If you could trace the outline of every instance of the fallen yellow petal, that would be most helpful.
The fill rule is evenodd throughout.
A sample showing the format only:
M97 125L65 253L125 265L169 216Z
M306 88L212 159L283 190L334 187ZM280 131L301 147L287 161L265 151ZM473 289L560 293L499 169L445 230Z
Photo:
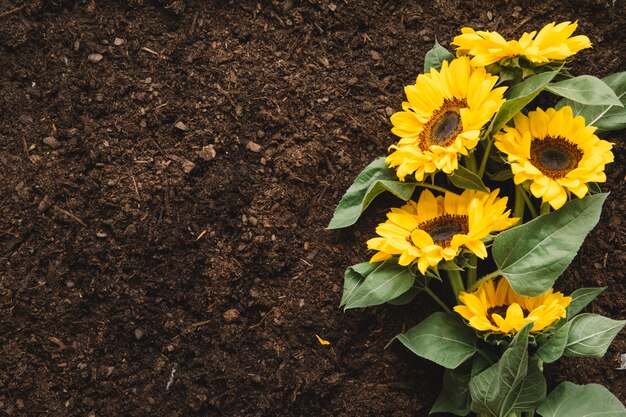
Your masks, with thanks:
M318 335L316 335L317 339L321 345L329 345L332 343L328 341L323 339Z

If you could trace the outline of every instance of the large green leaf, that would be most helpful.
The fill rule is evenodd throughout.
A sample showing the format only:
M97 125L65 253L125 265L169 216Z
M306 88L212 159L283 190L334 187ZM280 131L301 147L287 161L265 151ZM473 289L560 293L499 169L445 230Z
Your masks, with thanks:
M604 387L597 384L581 385L577 385L570 382L563 382L553 391L549 394L541 406L537 409L537 413L544 417L626 417L626 408L621 404L620 400Z
M363 211L367 208L374 198L383 192L388 191L397 197L405 201L410 198L417 184L413 182L399 182L395 170L389 168L385 162L385 158L382 157L375 160L366 167L358 176L355 181L349 188L340 201L328 226L328 229L335 229L347 227L355 223L358 219Z
M558 71L549 71L544 73L538 74L530 77L524 81L514 86L505 94L506 100L496 114L488 130L489 134L497 132L539 94L551 81L557 75Z
M580 76L549 84L546 89L554 94L571 100L580 103L588 105L607 105L622 106L620 100L612 89L601 80L596 77L589 75Z
M576 290L571 294L572 300L567 308L567 318L570 319L572 318L586 307L590 303L601 293L607 288L605 286L600 288L581 288Z
M447 177L453 185L459 188L467 190L474 190L476 191L489 192L479 176L473 172L464 167L459 165L457 169L452 174Z
M344 274L344 284L342 297L340 305L341 306L345 305L347 301L351 298L358 286L360 286L367 276L382 264L378 263L363 262L352 266L347 269Z
M476 351L476 337L474 331L460 320L458 315L452 313L436 312L403 334L399 334L396 338L415 354L419 356L432 361L448 369L454 369L470 358Z
M572 261L587 235L598 222L603 204L608 194L589 195L582 199L577 199L567 203L559 210L541 216L527 223L500 233L495 239L492 250L494 259L502 274L507 278L516 293L526 296L537 296L549 290L555 281Z
M445 369L443 377L443 383L442 390L429 413L452 413L458 416L465 416L470 413L470 409L471 399L469 391L469 383L471 375L471 367L465 365L455 369Z
M424 289L414 286L403 294L395 298L388 301L389 304L400 306L401 305L405 305L409 303L415 299L415 297L423 291Z
M568 334L568 338L564 353L565 356L583 356L602 357L615 337L625 325L626 321L620 321L594 314L582 314L573 318L570 323L570 328Z
M529 362L528 353L528 337L532 323L525 327L516 335L508 349L504 353L498 362L471 379L469 386L472 400L471 409L478 413L487 413L491 416L496 417L508 416L511 412L531 410L543 401L546 391L546 384L537 359L533 358Z
M454 55L445 48L439 44L436 39L433 48L426 53L424 63L424 71L425 73L429 72L431 68L439 70L441 68L443 61L450 61L454 59Z
M597 126L600 131L609 131L620 130L626 128L626 71L623 72L616 73L602 79L603 82L610 87L619 99L622 106L614 105L598 105L598 103L586 104L579 103L568 99L564 99L557 103L556 108L558 109L564 106L568 106L572 107L575 117L579 115L584 117L587 125Z
M552 363L562 357L565 351L567 344L569 331L571 323L567 322L561 327L555 330L553 334L538 348L536 354L540 359L546 363Z
M408 267L399 265L394 261L386 261L379 265L374 271L370 272L360 284L356 286L344 303L345 309L373 306L381 304L394 299L403 294L411 288L415 280L415 277Z

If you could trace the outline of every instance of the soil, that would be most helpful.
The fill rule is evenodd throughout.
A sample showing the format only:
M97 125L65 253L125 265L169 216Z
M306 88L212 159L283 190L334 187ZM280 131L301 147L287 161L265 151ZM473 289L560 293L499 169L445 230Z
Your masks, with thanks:
M393 143L388 115L401 106L403 86L413 81L435 39L447 46L463 25L499 31L510 38L553 21L579 20L579 33L589 35L595 48L579 53L572 71L602 76L626 69L626 7L623 1L548 0L537 3L443 0L429 2L317 1L206 1L0 0L0 416L426 416L439 391L443 370L395 345L384 350L388 340L435 310L435 304L421 296L407 306L383 306L344 313L339 308L344 268L368 258L365 242L393 199L376 203L354 227L340 231L325 231L337 202L360 170ZM588 310L624 320L625 310L624 144L622 132L614 135L616 162L608 167L605 189L611 191L600 222L556 287L567 292L586 286L609 286ZM603 359L567 359L545 368L551 388L562 380L603 384L626 402L626 372L615 370L626 343L622 332ZM332 342L321 346L315 335Z

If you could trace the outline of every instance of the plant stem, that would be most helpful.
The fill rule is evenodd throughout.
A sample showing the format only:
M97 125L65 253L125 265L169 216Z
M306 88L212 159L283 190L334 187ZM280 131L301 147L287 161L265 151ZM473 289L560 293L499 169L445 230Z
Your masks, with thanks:
M527 194L523 189L521 195L522 196L526 204L526 205L530 212L533 218L536 218L537 216L537 212L529 198Z
M462 278L459 271L453 270L448 270L446 272L452 287L453 292L457 301L459 300L459 293L465 291L465 289Z
M439 191L444 193L448 191L445 188L437 186L433 184L421 183L417 183L417 186L422 186L420 187L428 188Z
M475 254L471 254L468 261L469 263L469 267L467 270L467 288L470 289L474 287L476 283L477 273L477 257Z
M488 138L487 140L487 144L486 144L483 157L481 161L480 167L477 174L482 180L482 176L483 177L491 148L493 143L493 139L492 138Z
M545 214L550 213L550 204L546 202L542 204L540 210L540 214Z
M522 222L523 220L525 206L525 203L523 195L525 192L520 185L516 185L515 190L515 198L514 217L520 218Z
M451 311L447 305L429 288L425 286L424 290L433 300L447 312L450 313Z
M467 169L475 173L477 172L477 166L476 157L474 152L471 152L467 155L466 160L466 165Z
M490 279L495 278L501 275L502 274L500 270L497 270L493 272L486 275L485 275L478 280L477 284L483 281Z

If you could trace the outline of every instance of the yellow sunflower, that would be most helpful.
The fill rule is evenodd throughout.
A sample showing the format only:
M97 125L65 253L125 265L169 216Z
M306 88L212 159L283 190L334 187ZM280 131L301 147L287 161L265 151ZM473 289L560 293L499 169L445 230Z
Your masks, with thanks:
M530 181L530 192L537 198L542 198L542 202L548 202L556 211L567 201L569 191L581 199L588 193L587 182L606 182L605 164L614 161L611 143L600 139L594 134L596 127L586 126L583 116L574 117L571 107L565 106L558 111L552 108L545 110L539 109L532 111L526 116L520 113L515 116L513 128L508 126L495 135L495 144L498 149L506 154L512 169L515 185Z
M497 32L483 31L476 31L472 28L466 27L461 30L462 34L455 37L451 45L457 46L457 56L463 56L467 55L471 56L471 63L475 66L486 66L505 59L523 55L523 51L522 47L518 41L508 41ZM528 40L528 34L524 34L523 39Z
M507 59L522 57L534 64L538 65L566 59L583 49L590 48L591 43L588 37L583 35L571 36L577 27L577 22L572 23L568 21L557 24L553 22L545 26L538 32L524 33L519 40L505 40L498 32L482 31L476 31L470 28L461 29L462 34L455 37L452 44L457 46L457 56L468 55L472 57L472 64L476 66L484 66Z
M551 61L559 61L564 60L582 50L591 47L591 43L588 37L583 35L571 36L577 27L577 22L571 23L569 21L555 25L554 22L544 26L529 44L523 46L524 50L523 54L525 58L534 63L539 64L547 63Z
M551 289L542 295L534 297L524 297L515 293L506 279L502 277L496 284L493 279L482 282L473 293L460 292L459 297L462 304L454 307L455 311L468 321L470 326L480 331L503 333L515 333L531 322L535 323L530 332L539 332L547 328L560 319L566 318L566 308L573 299L559 292L555 292Z
M371 258L370 262L379 262L399 255L398 264L405 266L417 261L418 268L423 275L429 267L435 266L442 260L452 260L464 249L475 254L482 259L488 255L483 240L491 234L508 228L515 224L519 219L509 217L510 211L506 209L507 198L498 198L499 189L489 193L467 190L460 195L447 191L444 196L435 197L429 190L424 190L420 196L418 202L410 201L401 208L392 208L385 223L381 223L375 230L380 237L373 238L367 241L368 249L379 251Z
M402 104L403 110L392 115L392 133L400 137L398 144L389 147L395 151L387 157L386 162L392 167L396 167L398 176L402 181L407 175L414 174L417 181L422 181L425 174L441 170L449 174L458 168L458 155L467 155L469 150L474 148L478 142L481 129L497 111L504 101L503 95L505 87L493 88L498 78L487 73L484 68L473 68L470 64L469 58L463 57L442 64L441 71L432 68L429 74L420 74L417 78L416 83L405 88L408 101Z

